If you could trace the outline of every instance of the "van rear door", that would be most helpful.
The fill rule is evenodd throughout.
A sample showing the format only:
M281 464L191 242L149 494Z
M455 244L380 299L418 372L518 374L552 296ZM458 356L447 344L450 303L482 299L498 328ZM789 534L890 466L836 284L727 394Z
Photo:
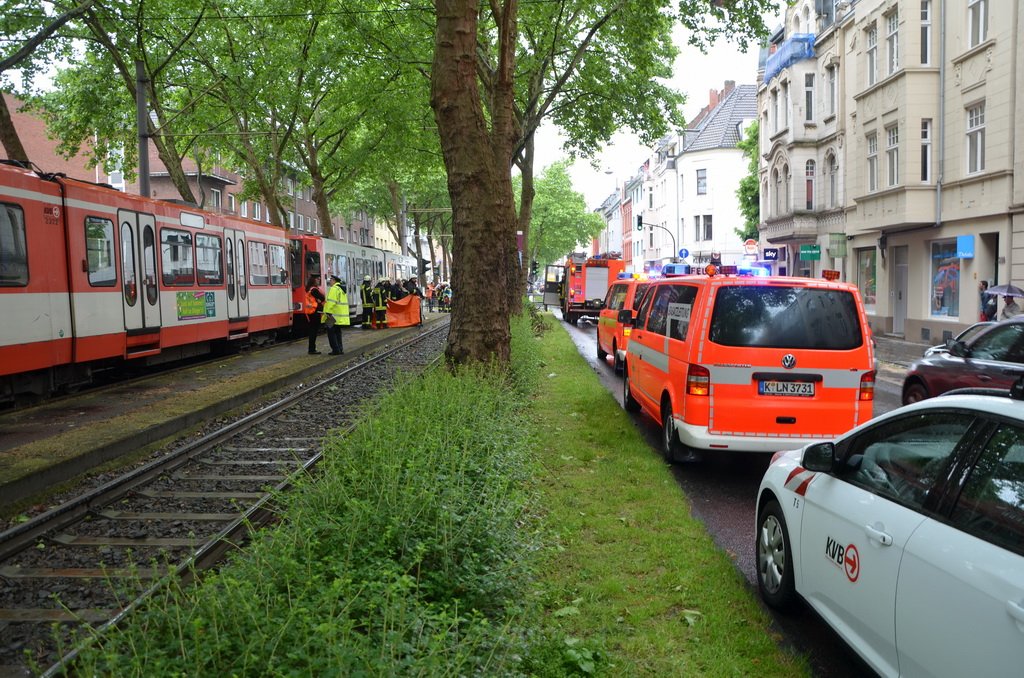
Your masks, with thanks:
M728 285L718 288L706 338L699 349L698 361L712 372L708 431L716 434L797 437L820 437L840 434L871 417L871 400L860 400L861 379L873 369L871 352L865 336L863 317L853 289L843 287L799 284L772 284Z

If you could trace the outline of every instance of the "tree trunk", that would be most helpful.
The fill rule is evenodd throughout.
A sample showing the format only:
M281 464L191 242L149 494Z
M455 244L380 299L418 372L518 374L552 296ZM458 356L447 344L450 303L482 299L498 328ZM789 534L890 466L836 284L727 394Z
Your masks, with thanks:
M509 298L510 310L515 314L522 313L522 305L521 300L525 294L531 259L529 255L530 231L529 232L535 195L534 168L535 148L533 132L528 132L524 141L523 153L519 161L519 166L521 177L521 193L518 220L518 229L522 234L522 260L521 265L515 265L510 274L516 284L509 287Z
M451 282L454 293L446 358L453 364L496 361L505 366L510 356L509 272L515 253L515 216L510 167L515 138L512 114L516 0L507 0L498 18L499 60L488 128L477 80L477 0L435 0L437 23L431 87L431 99L448 176L448 187L452 205L453 261Z
M28 164L30 161L22 144L13 123L7 104L5 96L0 91L0 138L6 154L9 159L19 161Z

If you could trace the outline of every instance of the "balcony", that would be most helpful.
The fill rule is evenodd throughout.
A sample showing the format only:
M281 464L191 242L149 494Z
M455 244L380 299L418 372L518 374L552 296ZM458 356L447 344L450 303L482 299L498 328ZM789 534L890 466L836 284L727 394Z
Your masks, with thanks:
M770 244L782 244L816 239L818 234L818 220L814 214L795 214L766 220L759 229Z
M814 58L814 47L815 35L810 33L797 33L781 43L776 51L768 57L765 67L764 83L767 83L785 69L802 60Z

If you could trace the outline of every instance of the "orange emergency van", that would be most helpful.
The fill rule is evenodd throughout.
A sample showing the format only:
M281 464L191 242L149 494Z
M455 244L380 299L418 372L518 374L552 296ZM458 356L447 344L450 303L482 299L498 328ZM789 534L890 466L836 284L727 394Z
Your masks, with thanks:
M633 311L650 283L647 279L637 279L632 277L618 280L610 287L604 303L604 307L600 312L597 330L597 358L603 362L610 353L613 357L615 373L622 373L626 349L632 329L631 324L622 322L619 317L622 310Z
M628 411L643 411L662 423L663 453L669 461L693 459L708 451L772 452L801 446L813 440L832 438L871 418L875 379L873 348L858 287L842 282L796 277L751 277L719 274L682 276L652 282L634 315L623 310L623 320L634 324L624 361L623 404Z

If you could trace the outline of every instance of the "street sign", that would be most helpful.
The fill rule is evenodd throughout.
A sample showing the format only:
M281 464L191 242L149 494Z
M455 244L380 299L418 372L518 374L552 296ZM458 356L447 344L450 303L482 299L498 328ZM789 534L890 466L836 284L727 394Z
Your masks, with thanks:
M821 250L820 245L816 244L802 244L800 247L799 258L805 261L820 260Z
M684 259L688 257L689 253L688 249L684 248L683 248L678 251L678 255L679 257Z

